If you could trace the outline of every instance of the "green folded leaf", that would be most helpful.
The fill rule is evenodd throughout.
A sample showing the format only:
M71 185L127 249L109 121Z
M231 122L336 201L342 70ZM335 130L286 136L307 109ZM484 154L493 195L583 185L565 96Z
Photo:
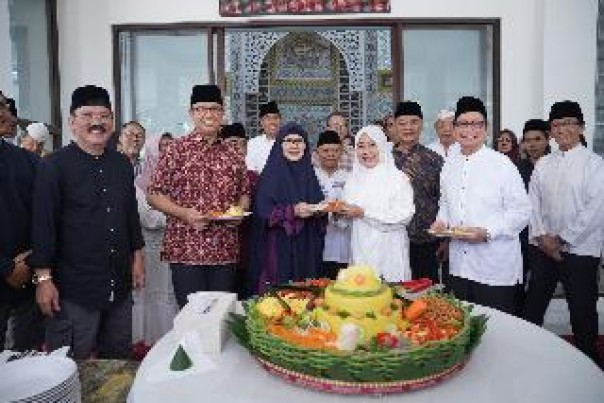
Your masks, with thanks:
M170 369L173 371L182 371L191 368L193 364L191 360L181 345L180 344L170 364Z

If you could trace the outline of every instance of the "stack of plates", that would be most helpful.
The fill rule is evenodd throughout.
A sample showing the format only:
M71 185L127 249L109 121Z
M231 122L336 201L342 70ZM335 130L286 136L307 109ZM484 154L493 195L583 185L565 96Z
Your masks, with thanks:
M28 357L3 364L0 364L0 401L5 402L41 403L52 402L79 403L81 399L81 392L76 363L69 358L53 356L39 356L35 357Z

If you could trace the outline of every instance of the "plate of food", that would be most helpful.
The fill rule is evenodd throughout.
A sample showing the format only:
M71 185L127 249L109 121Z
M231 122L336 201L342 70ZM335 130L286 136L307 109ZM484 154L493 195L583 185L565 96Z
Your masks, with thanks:
M337 199L336 200L324 201L317 204L312 204L309 206L310 210L314 212L337 213L341 212L344 208L346 204L342 201Z
M252 214L251 213L244 211L241 207L237 206L232 206L224 212L218 211L211 212L207 215L210 220L221 221L234 221L239 220Z
M438 238L462 238L472 234L472 232L462 227L453 227L449 228L439 231L437 231L430 229L427 230L428 233Z
M424 279L395 284L383 282L374 268L366 266L351 266L340 271L335 281L330 279L308 279L277 286L243 303L245 314L231 314L227 325L239 343L251 353L268 372L298 386L329 393L373 395L378 396L390 393L399 393L432 386L460 371L468 361L486 328L487 317L471 315L471 306L437 290L427 291L431 281ZM408 288L415 291L426 292L416 299L401 297L396 290Z

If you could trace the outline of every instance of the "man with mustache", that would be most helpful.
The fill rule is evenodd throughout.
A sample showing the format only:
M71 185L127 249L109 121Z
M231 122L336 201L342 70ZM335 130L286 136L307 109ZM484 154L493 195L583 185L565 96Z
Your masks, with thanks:
M37 302L46 318L46 343L50 350L69 344L75 359L89 359L95 352L99 358L127 358L131 356L132 332L132 311L131 288L143 286L144 272L142 249L144 245L136 201L132 166L126 157L106 146L115 128L109 95L105 89L89 85L75 89L73 93L68 122L75 141L53 153L41 163L37 173L34 194L33 220L36 224L33 230L33 252L30 263L36 270Z
M32 194L36 167L39 161L36 155L13 145L3 138L13 136L17 120L2 97L0 101L0 351L4 349L9 318L13 320L12 335L12 344L8 347L13 350L23 351L38 348L41 343L41 334L37 325L40 321L39 312L35 303L35 290L31 283L31 270L27 257L31 251L31 224Z

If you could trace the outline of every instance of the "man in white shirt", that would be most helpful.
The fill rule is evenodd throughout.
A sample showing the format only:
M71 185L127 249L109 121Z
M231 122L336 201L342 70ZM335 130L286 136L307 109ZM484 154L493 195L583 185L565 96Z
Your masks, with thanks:
M455 115L454 111L446 110L442 110L437 114L437 119L434 125L435 130L438 137L436 141L428 145L427 147L438 154L446 160L447 158L460 154L460 147L455 138L453 122Z
M575 345L597 363L596 339L598 332L598 315L596 306L598 297L598 268L602 251L604 223L604 160L582 145L581 140L585 125L582 112L578 103L571 101L561 101L552 106L549 117L551 135L559 145L559 150L544 156L536 162L529 186L529 193L533 209L529 224L529 241L534 246L531 250L531 272L524 314L524 318L538 325L542 325L545 313L558 281L562 282L568 304Z
M274 100L260 106L259 118L263 133L249 140L246 158L246 165L248 170L261 174L273 145L281 123L281 118L277 103Z
M342 149L339 164L339 168L348 172L352 171L352 164L354 156L354 150L352 145L354 141L350 135L348 123L342 112L334 111L328 117L326 123L326 129L336 132L338 134L341 141L341 145Z
M487 120L486 110L481 100L471 97L462 97L457 104L454 121L456 137L461 147L461 155L448 158L441 172L441 195L438 215L431 227L432 231L441 232L448 228L456 230L450 243L449 257L450 267L449 283L452 291L460 299L488 306L510 313L515 311L516 285L522 281L522 260L519 238L519 234L526 225L530 214L530 203L520 175L511 161L504 155L485 147Z
M348 174L345 170L339 168L339 164L342 151L342 142L336 131L326 130L319 135L316 152L318 159L318 164L314 169L327 202L336 202L342 199L342 193ZM327 277L335 279L339 270L346 267L350 260L350 233L349 222L344 219L339 219L337 214L330 212L326 230L323 257L323 272ZM333 203L334 207L337 209L337 203Z

